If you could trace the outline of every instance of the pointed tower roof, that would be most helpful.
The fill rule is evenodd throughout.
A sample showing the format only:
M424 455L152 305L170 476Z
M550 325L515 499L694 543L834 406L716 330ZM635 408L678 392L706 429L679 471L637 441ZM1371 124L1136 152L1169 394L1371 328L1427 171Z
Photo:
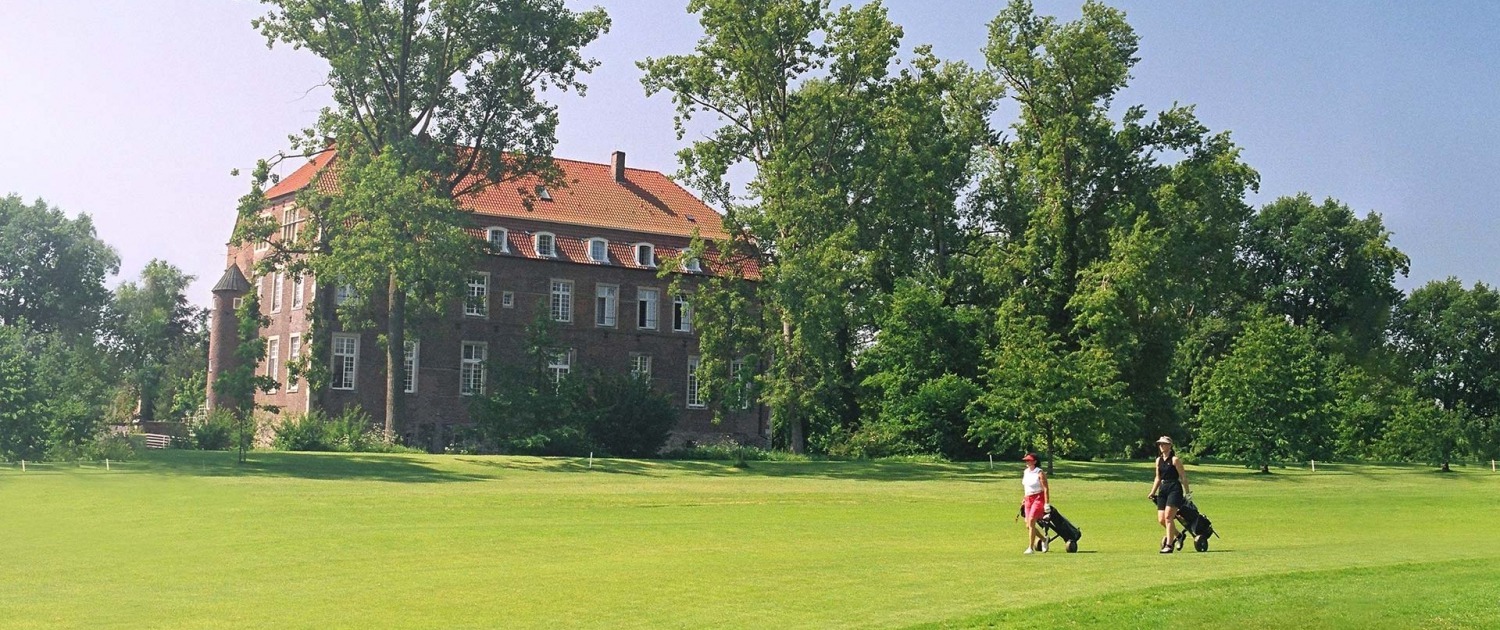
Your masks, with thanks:
M223 292L244 292L249 290L250 286L249 282L239 268L237 264L233 264L227 268L223 275L216 285L213 287L212 292L216 293Z

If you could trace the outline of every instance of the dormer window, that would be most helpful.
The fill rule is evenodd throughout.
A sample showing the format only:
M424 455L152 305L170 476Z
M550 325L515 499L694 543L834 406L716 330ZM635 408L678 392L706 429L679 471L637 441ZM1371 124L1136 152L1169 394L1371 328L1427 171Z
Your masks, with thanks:
M682 259L681 266L684 271L693 272L701 272L702 270L699 258L695 257L686 257Z
M555 258L557 256L555 238L553 234L544 232L540 232L535 235L535 249L538 256L541 257Z
M546 187L542 185L538 185L535 190L537 198L544 201L552 201L553 199L550 193Z
M508 232L505 228L491 227L487 231L487 242L491 252L496 253L508 253Z
M656 264L654 252L654 246L648 243L639 243L634 246L635 256L635 263L641 267L654 268Z
M608 241L603 238L592 238L588 240L589 246L589 258L592 262L601 263L608 263Z

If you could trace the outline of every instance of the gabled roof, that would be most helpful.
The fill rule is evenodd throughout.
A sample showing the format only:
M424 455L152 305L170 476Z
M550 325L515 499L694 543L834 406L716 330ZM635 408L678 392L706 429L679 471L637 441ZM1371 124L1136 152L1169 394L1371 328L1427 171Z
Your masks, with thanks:
M611 164L585 162L558 158L554 161L561 169L565 186L561 189L548 188L551 200L536 199L529 210L523 202L524 196L534 196L541 181L531 175L488 187L459 199L460 206L480 215L686 237L691 236L695 228L706 240L727 238L721 215L660 172L626 167L624 182L615 182ZM319 154L266 192L267 199L275 201L308 186L315 174L335 160L336 151L330 150ZM325 178L319 186L333 186Z

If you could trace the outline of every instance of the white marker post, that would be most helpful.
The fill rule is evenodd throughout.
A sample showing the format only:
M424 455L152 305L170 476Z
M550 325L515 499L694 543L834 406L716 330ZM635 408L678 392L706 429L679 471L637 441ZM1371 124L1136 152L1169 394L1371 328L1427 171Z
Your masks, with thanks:
M989 454L989 469L993 471L993 454Z
M21 464L22 472L26 472L26 462L23 458L23 460L21 460Z
M1496 460L1492 460L1492 472L1496 472Z
M1316 472L1316 461L1314 460L1310 460L1312 472Z
M591 469L592 467L593 453L591 452L590 451L588 463L588 468Z
M109 471L110 469L110 461L107 457L106 462L106 470Z

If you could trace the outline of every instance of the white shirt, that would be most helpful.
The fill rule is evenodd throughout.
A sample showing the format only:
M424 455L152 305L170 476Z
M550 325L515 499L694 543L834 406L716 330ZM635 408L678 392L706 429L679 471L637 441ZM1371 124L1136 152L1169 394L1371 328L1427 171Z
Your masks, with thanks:
M1042 479L1042 471L1038 466L1025 471L1023 475L1023 487L1027 496L1039 494L1043 492Z

